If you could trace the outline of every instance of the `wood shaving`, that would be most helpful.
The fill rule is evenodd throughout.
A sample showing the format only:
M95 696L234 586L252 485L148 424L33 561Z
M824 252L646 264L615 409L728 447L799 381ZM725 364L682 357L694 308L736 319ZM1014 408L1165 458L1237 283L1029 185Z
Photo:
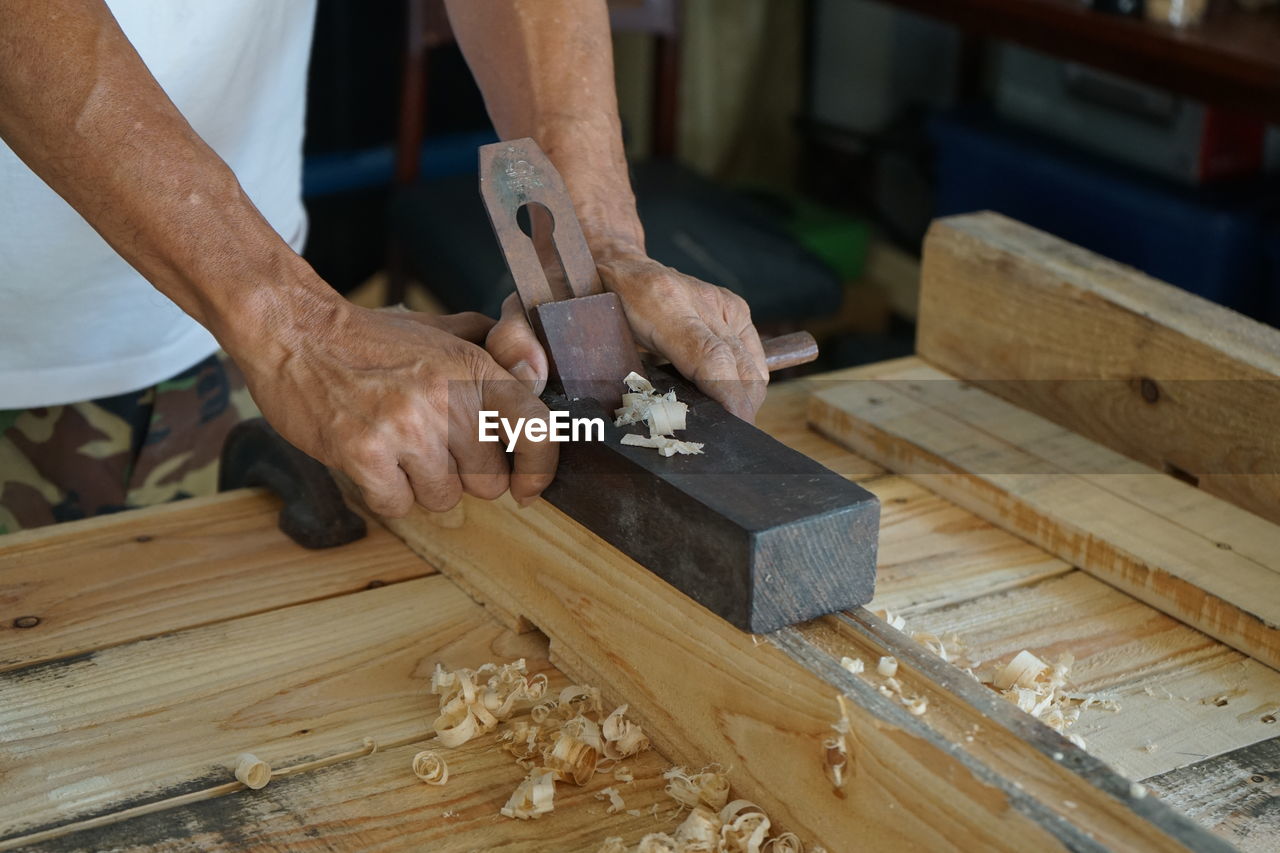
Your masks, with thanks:
M585 785L598 773L613 769L618 782L634 781L630 769L613 766L618 759L633 756L650 748L650 741L639 726L627 717L628 706L622 704L605 717L600 689L586 685L568 685L553 699L547 698L547 676L528 677L524 659L507 664L486 664L476 669L446 670L438 664L432 677L431 692L441 696L440 713L433 725L440 745L452 749L505 723L496 740L528 774L508 799L500 814L517 819L533 819L554 810L555 782ZM439 760L439 770L414 760L414 771L438 772L441 785L448 778L443 759L433 752L418 754ZM615 799L610 806L611 814L625 807L614 788ZM527 707L528 718L508 720L511 715Z
M237 758L237 763L234 773L236 779L251 789L258 790L266 786L271 780L272 772L268 763L249 753L242 753Z
M1023 688L1030 688L1043 671L1048 668L1048 664L1027 650L1022 650L994 677L992 684L999 690L1008 690L1016 685Z
M442 786L447 783L449 774L447 765L444 759L435 750L426 750L418 753L412 758L412 771L417 778L430 785Z
M896 658L889 656L880 657L877 667L877 671L880 675L891 678L895 676L897 671L898 665Z
M613 778L622 783L630 783L634 781L634 776L631 770L628 766L620 765L613 770Z
M538 701L546 691L547 682L545 674L527 678L525 661L521 659L502 666L486 664L475 670L464 668L449 672L438 663L432 678L431 692L441 696L439 715L433 724L439 743L450 748L460 746L479 734L491 732L497 725L521 707Z
M771 821L759 806L745 799L729 800L729 788L726 774L714 765L695 773L680 767L673 767L663 775L668 781L667 793L683 808L690 811L672 834L658 832L647 835L633 848L628 849L619 837L606 838L596 853L804 853L804 846L792 832L770 837ZM596 797L612 796L611 789L604 789ZM822 847L814 847L809 853L825 853ZM634 809L629 814L640 815Z
M634 755L649 748L650 742L638 725L626 719L627 705L622 705L613 711L604 721L601 726L604 742L603 754L608 758L616 760Z
M643 436L636 434L626 434L622 438L620 443L624 445L644 447L657 449L662 456L669 457L679 454L686 455L698 455L703 453L704 444L679 440L672 437L662 436Z
M683 441L674 438L673 433L686 428L687 404L677 400L673 389L660 395L648 380L633 371L624 380L631 393L622 394L622 407L615 411L615 426L621 427L644 422L648 425L649 435L627 434L622 437L620 444L657 449L662 456L669 457L677 454L694 455L703 453L704 443Z
M500 811L503 816L516 819L535 819L554 810L554 786L556 771L544 768L534 768L515 790Z
M615 814L625 810L625 802L616 788L611 786L600 790L594 795L597 800L609 799L610 803L606 810L608 814Z
M847 737L850 731L847 703L843 696L836 696L840 717L832 727L835 732L834 736L826 738L822 744L824 760L824 771L828 779L836 790L840 791L845 785L849 757Z
M853 658L846 656L841 658L840 664L844 669L853 674L859 674L863 672L865 667L863 661L859 658Z
M892 627L900 631L905 630L906 624L905 618L886 609L882 609L874 611L875 615L887 623Z
M665 792L683 806L693 808L704 805L714 810L722 809L728 800L729 786L726 774L716 764L692 775L683 767L673 767L662 775L668 782Z

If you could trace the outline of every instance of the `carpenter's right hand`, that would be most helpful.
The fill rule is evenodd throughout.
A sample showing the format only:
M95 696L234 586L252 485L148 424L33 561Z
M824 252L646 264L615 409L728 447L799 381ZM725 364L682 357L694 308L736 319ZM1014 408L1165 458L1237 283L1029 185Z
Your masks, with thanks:
M295 446L329 466L340 469L360 487L367 505L376 513L397 517L405 515L415 501L431 511L452 509L464 492L491 500L508 490L523 504L537 496L552 480L557 460L557 444L519 439L510 471L501 443L481 443L478 439L478 411L497 410L503 418L547 418L546 406L479 346L494 321L478 314L435 316L402 310L371 310L336 301L311 311L312 319L278 324L287 331L228 350L245 374L253 397L270 423Z

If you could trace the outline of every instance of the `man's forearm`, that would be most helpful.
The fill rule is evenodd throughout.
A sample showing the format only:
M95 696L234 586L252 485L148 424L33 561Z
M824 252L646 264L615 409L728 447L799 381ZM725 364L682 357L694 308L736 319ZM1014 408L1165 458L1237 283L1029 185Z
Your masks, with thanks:
M593 253L599 261L618 253L644 253L644 240L628 178L616 100L609 19L605 0L449 0L448 7L451 24L484 95L491 118L502 138L533 137L564 177Z
M152 283L223 341L257 331L246 328L245 318L270 319L275 305L298 301L299 290L323 303L328 289L274 231L247 198L229 167L200 139L150 74L102 0L0 0L0 135L23 161L76 209L110 245Z

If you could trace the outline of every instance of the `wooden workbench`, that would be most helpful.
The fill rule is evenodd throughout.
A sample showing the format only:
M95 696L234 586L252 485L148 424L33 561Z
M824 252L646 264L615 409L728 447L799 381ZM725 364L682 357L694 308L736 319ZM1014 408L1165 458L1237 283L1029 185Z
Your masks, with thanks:
M498 751L474 742L450 757L452 780L444 789L424 786L409 773L409 759L429 736L436 700L426 689L434 662L463 666L522 657L560 683L566 679L548 662L546 640L539 633L514 634L377 524L366 540L328 552L303 552L275 530L276 499L254 491L244 491L0 538L0 667L0 846L47 850L151 849L254 850L288 849L592 850L609 834L632 840L666 825L648 816L608 815L592 794L609 782L603 777L581 791L560 785L553 817L517 823L496 814L524 773ZM1098 712L1082 721L1092 750L1140 779L1261 739L1269 731L1198 702L1169 702L1165 692L1192 682L1198 695L1237 687L1246 661L1235 653L810 431L803 424L808 382L773 387L760 422L778 437L874 490L885 503L878 604L901 612L922 630L956 630L995 654L1022 646L1088 648L1081 689L1119 689L1125 700L1120 714ZM234 757L247 750L279 767L316 765L254 793L229 783ZM664 799L657 776L670 764L655 751L636 764L637 782L625 792L628 807L644 810ZM1253 690L1280 697L1280 674L1252 671ZM26 616L40 620L32 629L12 627ZM367 755L366 737L379 746Z
M276 499L252 490L0 537L0 850L595 850L608 835L631 841L676 824L659 775L672 764L719 763L730 771L736 794L760 801L777 824L830 849L1227 849L1223 836L1245 849L1276 849L1274 713L1280 709L1280 672L1173 616L1186 592L1164 599L1104 582L1088 553L1065 560L1030 529L1017 535L808 428L825 379L773 386L758 423L776 437L872 490L883 502L876 607L902 614L913 631L956 632L972 657L1001 662L1026 647L1049 659L1070 653L1074 688L1116 697L1119 710L1088 709L1073 730L1088 741L1083 751L861 608L757 638L732 629L548 506L470 500L439 517L419 512L346 547L314 553L295 547L275 527ZM558 785L555 813L536 821L511 821L497 812L524 773L486 738L449 753L450 782L435 789L410 774L410 757L429 740L437 703L427 689L434 664L472 667L521 657L556 683L596 683L611 701L628 702L657 747L634 763L636 782L620 787L630 813L609 815L594 794L614 781L602 775L583 788ZM902 683L929 701L919 718L883 696L873 671L854 676L838 664L845 655L872 663L885 653L897 656ZM837 790L824 774L824 742L840 715L836 694L844 696L850 742L850 780ZM270 761L278 776L258 792L233 782L231 766L242 751ZM843 439L842 424L817 420ZM900 362L884 370L924 370Z

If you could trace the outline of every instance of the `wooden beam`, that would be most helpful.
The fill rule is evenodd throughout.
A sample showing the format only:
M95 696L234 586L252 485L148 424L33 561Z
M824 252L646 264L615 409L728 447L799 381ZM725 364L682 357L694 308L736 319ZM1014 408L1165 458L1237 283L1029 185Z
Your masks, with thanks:
M582 681L604 685L631 707L665 755L682 762L716 761L729 770L736 795L758 801L779 825L836 850L853 838L870 849L935 849L946 846L998 850L1128 847L1147 849L1222 848L1214 839L1155 800L1135 797L1126 780L1104 769L1081 774L1073 746L1057 737L1054 748L1026 742L993 719L985 722L999 734L960 743L930 726L931 714L916 718L790 629L770 637L753 637L732 628L544 502L522 509L506 498L490 503L467 498L445 527L423 511L386 523L424 557L480 594L499 599L499 610L521 615L549 635L553 662ZM837 718L835 695L848 696L852 772L844 790L835 790L824 775L824 742ZM938 719L949 719L948 703L965 703L961 696L938 690Z
M917 353L931 364L1155 468L1196 480L1202 489L1270 519L1280 521L1280 339L1280 332L1195 296L997 214L985 213L944 218L933 223L925 242Z
M406 552L399 540L374 523L365 539L335 550L307 551L292 543L275 525L280 502L263 492L242 490L203 500L178 502L128 513L51 526L0 537L0 672L187 628L418 577L435 572L429 565Z
M1167 613L1273 667L1280 668L1280 527L1129 459L911 358L844 372L811 397L810 420L818 429L882 464L909 475L928 488Z

